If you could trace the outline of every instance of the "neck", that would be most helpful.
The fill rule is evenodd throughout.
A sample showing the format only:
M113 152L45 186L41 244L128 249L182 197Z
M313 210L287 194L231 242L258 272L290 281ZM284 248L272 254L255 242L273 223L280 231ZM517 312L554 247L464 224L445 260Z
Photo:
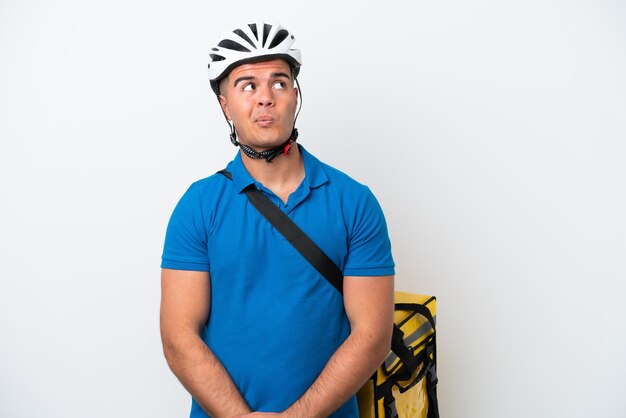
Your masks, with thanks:
M305 174L304 166L301 153L298 146L295 142L292 146L289 154L281 154L269 163L262 159L253 159L248 157L241 151L241 157L244 165L248 172L254 179L262 184L269 189L286 202L290 194L297 189L304 178Z

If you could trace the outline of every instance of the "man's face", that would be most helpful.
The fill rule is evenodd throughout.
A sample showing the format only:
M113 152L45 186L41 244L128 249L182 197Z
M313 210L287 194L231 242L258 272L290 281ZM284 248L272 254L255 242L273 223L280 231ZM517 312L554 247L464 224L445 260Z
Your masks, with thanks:
M289 138L293 127L298 91L294 88L291 69L287 62L281 59L242 65L232 70L228 76L221 82L219 101L226 115L233 123L237 131L239 141L259 151L275 147L281 144Z

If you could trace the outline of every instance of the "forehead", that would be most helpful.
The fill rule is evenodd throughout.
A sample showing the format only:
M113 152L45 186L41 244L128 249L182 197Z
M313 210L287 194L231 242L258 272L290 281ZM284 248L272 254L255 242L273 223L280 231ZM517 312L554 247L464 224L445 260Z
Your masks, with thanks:
M243 64L233 69L228 76L228 78L235 79L242 76L251 77L258 77L269 74L278 73L284 73L291 76L291 68L285 60L281 59L274 59L274 60L252 63Z

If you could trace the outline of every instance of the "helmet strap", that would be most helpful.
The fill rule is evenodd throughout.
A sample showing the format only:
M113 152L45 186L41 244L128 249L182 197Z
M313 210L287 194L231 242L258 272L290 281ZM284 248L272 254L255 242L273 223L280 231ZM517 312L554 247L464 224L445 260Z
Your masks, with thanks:
M255 159L265 159L268 164L272 162L274 158L281 154L288 155L290 151L292 145L296 140L298 136L298 131L294 128L289 138L282 144L278 146L271 149L260 152L256 151L250 147L244 144L238 143L243 152L250 158Z

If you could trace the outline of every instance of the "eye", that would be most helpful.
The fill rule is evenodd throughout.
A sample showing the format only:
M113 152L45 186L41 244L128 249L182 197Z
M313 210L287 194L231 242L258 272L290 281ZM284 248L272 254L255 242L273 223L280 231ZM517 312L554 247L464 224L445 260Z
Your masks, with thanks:
M250 83L244 85L242 90L245 91L251 91L255 90L255 88L254 84Z
M278 89L285 89L286 87L286 83L283 81L278 81L274 83L274 87Z

